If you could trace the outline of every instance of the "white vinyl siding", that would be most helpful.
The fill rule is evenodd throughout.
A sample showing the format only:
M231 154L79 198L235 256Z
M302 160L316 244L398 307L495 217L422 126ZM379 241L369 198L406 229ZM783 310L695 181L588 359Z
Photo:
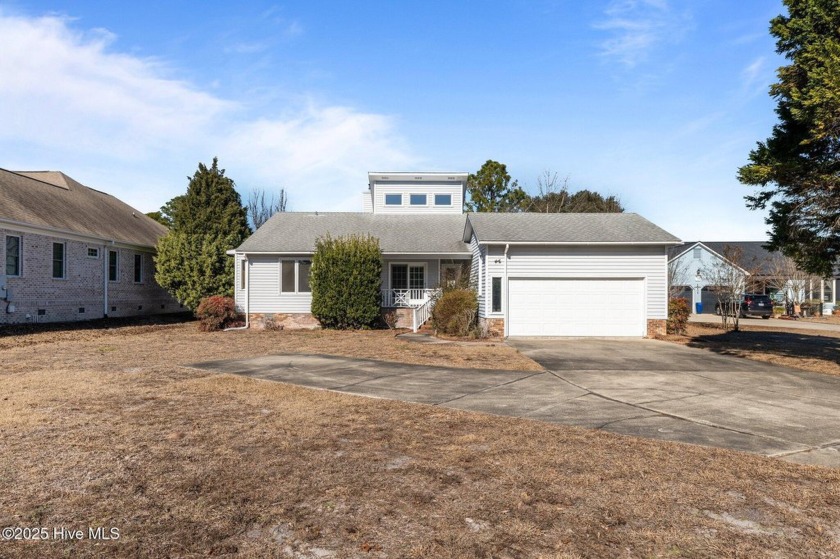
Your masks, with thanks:
M280 282L281 258L277 256L269 256L249 255L248 273L250 273L249 284L250 298L249 313L311 313L311 293L280 293ZM237 307L244 312L245 308L245 290L237 288L236 292ZM300 259L309 260L311 255L301 255L297 256L283 257L283 260ZM238 276L241 271L240 266L236 266ZM241 284L237 276L237 287ZM241 255L237 255L237 259L241 259Z
M507 278L637 278L646 280L646 319L667 319L667 259L664 247L650 246L581 247L575 246L523 246L511 245L508 252ZM491 313L489 306L489 298L486 292L491 277L504 277L504 245L489 245L484 260L486 264L483 275L486 309L480 298L480 317L502 317L504 313ZM505 308L504 299L508 288L503 284L503 312Z
M458 214L462 213L463 201L463 183L458 182L446 183L432 183L418 182L416 183L374 183L373 188L373 199L372 204L374 213L403 213L407 214L426 213L451 213ZM451 195L451 205L444 205L438 206L434 205L435 194ZM386 194L402 194L401 205L386 205L385 200ZM411 195L426 195L426 202L422 205L411 205Z
M362 211L365 213L372 213L373 211L372 192L369 190L362 192L363 201L362 206Z
M478 300L478 315L481 319L485 317L484 294L483 286L485 265L484 255L486 251L478 242L474 234L470 241L470 251L472 255L470 271L470 285L474 287L476 291Z

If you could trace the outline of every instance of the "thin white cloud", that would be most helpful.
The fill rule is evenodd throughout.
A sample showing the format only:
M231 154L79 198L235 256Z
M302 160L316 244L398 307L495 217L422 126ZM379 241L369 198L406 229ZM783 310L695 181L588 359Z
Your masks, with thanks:
M771 79L772 72L768 67L768 60L763 56L756 59L742 70L741 74L742 84L741 89L743 94L750 98L760 94L765 94Z
M106 31L76 31L69 19L55 16L28 17L0 12L0 129L0 167L58 168L145 210L155 209L185 188L184 172L191 172L199 160L208 162L215 154L242 187L283 185L289 192L291 205L298 209L359 209L366 171L375 168L404 168L417 161L395 130L393 117L310 101L282 112L265 108L257 118L247 99L224 99L178 78L176 70L160 60L138 57L116 50L116 36ZM125 169L122 181L113 169Z
M608 36L600 45L600 53L606 59L615 61L627 68L634 68L649 57L652 51L661 44L678 41L686 31L690 23L690 18L686 13L675 10L667 0L612 0L603 12L604 18L594 24L595 28L606 32Z

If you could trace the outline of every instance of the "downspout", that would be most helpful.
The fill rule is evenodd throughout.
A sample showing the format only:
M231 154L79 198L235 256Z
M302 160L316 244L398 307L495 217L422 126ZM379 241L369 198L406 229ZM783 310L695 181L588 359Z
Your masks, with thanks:
M508 258L509 244L506 243L504 253L504 307L505 311L504 316L504 337L508 337L509 327L509 316L508 293L509 290L508 285Z

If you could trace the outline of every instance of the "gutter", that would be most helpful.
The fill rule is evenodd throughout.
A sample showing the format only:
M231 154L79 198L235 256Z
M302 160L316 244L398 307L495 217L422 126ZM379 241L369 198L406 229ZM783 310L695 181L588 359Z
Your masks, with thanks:
M240 327L227 328L222 331L234 331L248 329L250 325L249 319L250 313L250 262L246 257L242 259L246 264L245 289L246 300L245 303L245 325Z
M567 246L587 246L591 245L606 246L676 246L683 243L680 241L672 241L650 242L644 241L622 242L582 242L546 241L522 241L486 240L477 242L481 245L498 245L502 243L506 243L506 245L544 245Z

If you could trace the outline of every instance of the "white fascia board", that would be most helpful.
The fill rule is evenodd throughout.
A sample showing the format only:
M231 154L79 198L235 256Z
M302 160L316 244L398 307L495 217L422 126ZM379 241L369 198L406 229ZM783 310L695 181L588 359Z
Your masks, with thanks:
M697 246L703 244L700 242L696 242L692 244L688 247L688 248L675 256L669 260L669 262L673 262L687 253ZM703 247L708 249L704 244Z
M101 245L103 244L119 248L124 248L144 252L154 253L157 249L153 246L143 245L138 245L79 233L45 226L29 224L0 218L0 227L8 228L18 232L63 238L68 240Z
M724 262L741 271L746 275L751 275L750 273L739 266L733 263L720 254L711 249L701 242L698 242L697 245L699 245L706 250L712 255L718 258Z
M544 245L567 246L587 246L591 245L604 246L675 246L681 244L681 241L673 241L651 242L647 241L633 242L574 242L552 241L507 241L501 240L489 241L479 241L479 245L509 245L513 246L530 245Z
M427 256L435 258L467 258L471 257L471 252L407 252L401 251L399 252L382 252L382 256L403 256L420 257ZM315 251L249 251L231 250L227 254L236 255L312 255Z

